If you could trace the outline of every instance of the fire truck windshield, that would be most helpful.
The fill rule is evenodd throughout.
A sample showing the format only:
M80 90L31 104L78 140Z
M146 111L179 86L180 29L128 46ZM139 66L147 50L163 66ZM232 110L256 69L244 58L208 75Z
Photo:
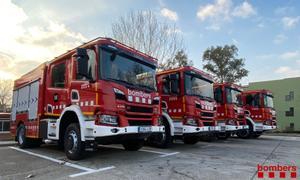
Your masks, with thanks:
M185 91L187 95L192 95L199 96L203 98L206 98L213 99L213 83L210 81L204 78L201 78L197 76L189 74L185 74Z
M229 103L231 103L239 105L242 105L241 96L241 91L240 91L236 89L226 87L225 90L226 88L226 97L227 103L231 104Z
M274 108L272 107L274 107L273 104L273 96L269 95L263 94L264 100L264 107Z
M143 89L151 90L155 90L155 65L152 66L141 61L124 53L120 53L116 54L110 51L101 48L101 54L102 54L100 62L102 68L99 68L102 70L101 75L103 79L106 79L131 86L139 87Z

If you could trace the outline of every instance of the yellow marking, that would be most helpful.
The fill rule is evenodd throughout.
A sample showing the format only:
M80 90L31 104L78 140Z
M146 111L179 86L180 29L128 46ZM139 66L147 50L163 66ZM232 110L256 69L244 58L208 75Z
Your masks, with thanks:
M50 116L60 116L60 114L54 113L45 113L45 115Z
M186 110L185 101L185 97L182 98L183 112L187 111Z
M171 116L172 119L178 119L182 120L182 116Z
M83 112L84 115L94 115L94 112Z
M27 136L25 137L34 138L38 138L38 136Z
M96 81L95 85L96 97L96 105L98 105L98 83Z
M225 116L227 116L227 105L226 104L224 105L225 111Z
M96 105L98 105L98 91L96 94Z

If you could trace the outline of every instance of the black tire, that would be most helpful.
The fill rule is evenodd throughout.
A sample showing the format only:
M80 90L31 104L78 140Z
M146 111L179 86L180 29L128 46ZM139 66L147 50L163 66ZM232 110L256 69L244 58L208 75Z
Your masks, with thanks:
M82 141L81 140L80 128L78 123L71 123L67 128L65 133L64 140L64 147L65 153L68 159L73 160L79 160L83 158L85 150L85 143Z
M249 129L244 129L246 130L239 130L236 134L239 138L246 139L248 139L249 138L251 134Z
M163 127L164 125L165 132L157 134L150 136L148 140L150 145L155 146L153 147L164 148L168 148L172 145L173 141L171 134L170 126L166 119L163 119L162 122Z
M183 140L184 144L194 145L194 144L198 143L199 139L198 137L193 136L189 136L187 137L183 137Z
M22 124L18 127L17 132L17 139L16 137L19 147L22 148L26 148L30 147L30 141L26 136L26 126L25 128L24 124Z
M217 133L216 136L219 140L224 140L228 139L231 135L231 133L225 132L220 132L222 133Z
M247 121L247 126L248 124L249 129L247 129L240 131L237 132L237 135L239 138L248 139L251 137L254 132L253 130L253 126L250 121Z
M142 140L130 140L132 141L127 141L123 143L122 144L125 149L125 150L130 151L136 151L142 148L143 147L144 141Z
M256 138L255 139L260 137L262 134L262 132L256 132L252 134L252 138Z

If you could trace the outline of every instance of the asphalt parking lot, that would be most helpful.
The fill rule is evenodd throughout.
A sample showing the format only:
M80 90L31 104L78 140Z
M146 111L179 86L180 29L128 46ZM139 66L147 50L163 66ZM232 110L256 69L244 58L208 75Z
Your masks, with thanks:
M272 164L289 165L296 165L298 169L297 174L299 178L300 156L300 137L270 136L262 136L261 138L244 140L245 139L231 138L225 141L201 142L195 145L185 145L178 140L171 149L160 149L146 146L137 152L125 151L122 147L117 145L107 146L99 146L98 151L88 153L86 159L79 161L69 161L66 159L63 151L59 150L53 145L44 145L39 148L21 150L16 146L12 146L0 147L0 179L23 179L27 177L31 179L126 179L229 179L257 179L257 165L268 165Z

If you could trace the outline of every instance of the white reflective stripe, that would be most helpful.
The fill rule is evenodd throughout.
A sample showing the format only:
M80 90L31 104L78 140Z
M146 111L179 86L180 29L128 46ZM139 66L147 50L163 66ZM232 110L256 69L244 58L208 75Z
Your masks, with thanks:
M146 103L146 99L144 98L142 98L142 103Z
M85 101L85 106L88 106L89 105L88 101Z
M152 103L150 98L149 100L148 98L148 104L151 104Z
M80 106L83 106L83 102L80 102Z
M94 101L92 101L94 100L90 101L90 106L93 106L94 105Z
M135 97L135 102L140 102L140 97Z

